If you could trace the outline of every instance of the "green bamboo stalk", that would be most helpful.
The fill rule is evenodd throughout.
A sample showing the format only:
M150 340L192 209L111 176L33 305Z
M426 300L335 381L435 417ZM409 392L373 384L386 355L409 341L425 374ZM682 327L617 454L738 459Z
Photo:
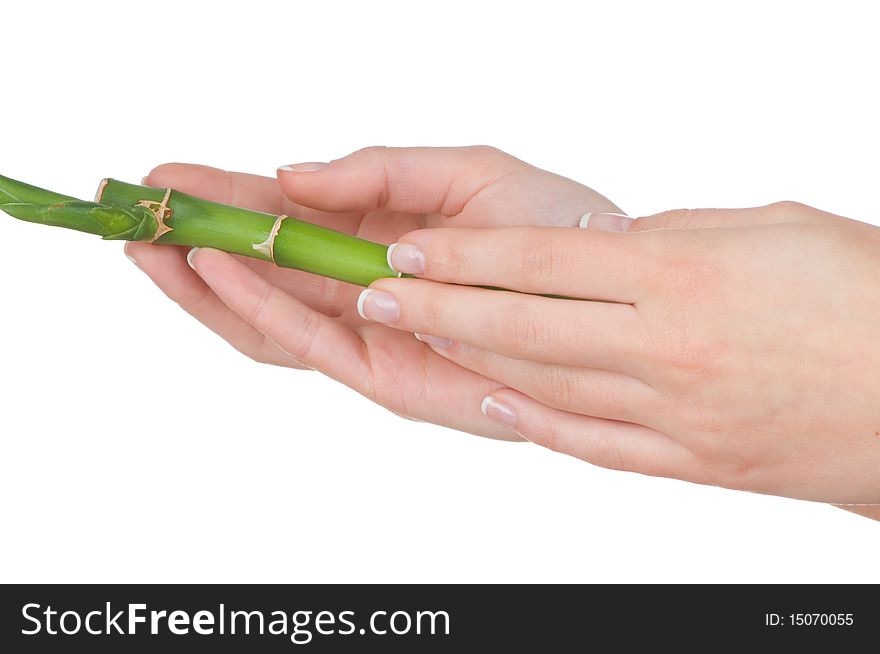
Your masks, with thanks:
M102 182L94 202L83 201L0 176L0 209L24 221L63 227L102 236L105 240L124 240L212 248L274 262L278 266L298 269L362 286L384 277L396 277L397 273L387 263L387 245L371 242L286 216L279 216L203 200L174 190L159 189L108 179Z

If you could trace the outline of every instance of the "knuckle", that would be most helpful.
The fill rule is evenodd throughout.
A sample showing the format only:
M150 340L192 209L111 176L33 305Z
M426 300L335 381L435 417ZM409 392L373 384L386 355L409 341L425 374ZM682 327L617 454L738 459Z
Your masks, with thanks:
M689 434L688 447L713 484L744 490L761 490L761 478L779 462L778 455L764 447L756 447L756 442L746 438L731 438L731 434L743 434L758 432L765 427L762 419L757 422L744 422L730 412L720 411L704 403L687 409L683 413Z
M552 451L562 453L565 449L565 439L561 428L556 421L548 420L540 424L535 434L530 436L530 439L537 442L542 446Z
M532 229L523 233L522 240L518 247L514 250L516 259L513 266L520 279L527 279L530 283L540 287L557 279L559 275L563 274L565 266L565 256L548 239L537 234Z
M427 245L423 246L426 263L427 273L444 277L457 278L464 272L466 259L461 247L457 247L453 241L443 237L429 239Z
M662 262L663 270L668 271L665 280L669 288L677 297L679 301L696 303L702 301L708 293L717 288L722 276L722 270L719 263L709 254L705 252L700 252L694 247L683 247L667 253Z
M340 318L345 312L345 304L342 299L343 283L334 279L319 277L317 296L323 298L325 307L321 310L331 318Z
M277 357L272 356L273 351L282 349L264 334L260 332L255 332L252 337L246 339L241 341L228 341L236 350L258 364L279 365Z
M166 293L170 299L174 301L187 312L195 315L201 313L202 308L209 305L215 296L214 291L209 287L205 286L191 294L174 294Z
M388 203L392 193L390 177L388 167L388 155L390 148L383 146L370 146L357 151L345 159L371 172L376 190L376 195L372 203L374 208L384 208Z
M282 347L288 354L298 360L307 359L316 339L320 329L320 314L310 311L302 315L301 319L292 334L287 337Z
M239 351L254 362L264 364L269 363L269 359L263 346L266 337L263 338L255 342L250 342L245 345L236 347Z
M531 312L522 302L514 302L499 312L498 317L500 321L499 330L501 341L508 347L510 351L528 356L536 353L549 341L550 333L547 321Z
M487 160L491 161L506 160L512 158L508 154L496 147L489 145L476 145L472 146L468 146L467 149L472 157L479 160Z
M712 470L717 484L727 488L756 491L762 490L758 480L762 467L761 462L754 457L744 456L740 453L732 453L732 456L720 456L716 453L709 461L707 467Z
M724 363L729 348L722 341L702 338L687 334L680 333L659 346L654 350L660 353L660 363L665 367L673 370L684 376L684 381L688 384L693 383L700 384L707 378L723 373Z
M729 428L729 423L721 413L701 400L691 400L686 402L682 402L679 407L679 416L690 432L702 435L705 447L710 448L716 446L719 441L717 435Z
M267 283L262 286L256 298L247 311L245 317L246 321L259 329L267 306L273 293L273 287Z
M248 358L256 363L264 364L269 363L268 358L263 353L261 348L255 345L250 344L244 345L238 345L234 345L235 349Z
M541 367L538 377L538 386L539 392L546 400L554 405L569 406L574 402L578 393L578 384L574 378L573 373L559 366L546 365Z
M593 463L607 469L625 471L633 471L635 467L633 458L627 450L621 445L621 441L614 432L614 430L604 427L598 427L593 438Z
M404 374L399 364L399 352L395 341L370 343L368 349L370 365L369 370L369 398L398 415L409 417L419 414L418 407L422 405L429 391L429 384L413 386L405 383Z
M428 294L418 294L411 298L409 302L401 301L402 321L410 327L423 333L441 335L445 333L443 301Z
M631 419L636 415L650 415L650 409L647 405L651 398L640 396L637 401L633 401L634 396L621 391L620 387L613 381L592 374L580 381L579 395L574 398L577 403L589 405L589 412L601 417L612 419Z
M809 209L810 208L800 202L789 200L774 202L764 208L768 211L781 217L792 216L796 214L801 213Z
M657 214L651 218L651 224L652 228L670 228L685 229L693 226L700 220L701 214L699 210L683 208L662 212Z
M350 157L355 158L364 159L370 161L376 161L385 155L389 149L387 146L378 146L374 145L365 147L358 150L349 155Z

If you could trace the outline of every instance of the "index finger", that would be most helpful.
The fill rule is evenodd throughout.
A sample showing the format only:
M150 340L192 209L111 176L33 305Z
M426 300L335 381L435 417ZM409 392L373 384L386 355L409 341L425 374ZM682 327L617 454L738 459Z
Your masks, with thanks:
M557 227L507 227L475 229L455 228L417 230L406 235L389 250L389 263L396 271L435 281L467 285L493 286L527 293L560 295L579 298L626 303L634 303L643 296L661 270L656 263L656 245L651 233L624 233Z
M278 214L284 212L283 200L284 196L275 178L266 177L252 174L232 172L200 164L168 163L155 167L144 180L145 185L160 187L172 186L178 190L204 199L254 210Z

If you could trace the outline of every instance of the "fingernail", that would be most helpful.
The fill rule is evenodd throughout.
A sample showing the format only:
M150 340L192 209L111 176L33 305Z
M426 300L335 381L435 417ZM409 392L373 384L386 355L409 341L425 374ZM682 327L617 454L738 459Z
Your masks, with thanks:
M148 176L144 176L141 180L141 185L147 185Z
M425 273L425 257L421 250L415 245L402 243L395 243L388 247L387 256L387 261L389 266L395 271L400 273L417 274Z
M195 267L193 261L195 254L201 249L197 247L193 247L187 254L186 259L189 266L195 271Z
M582 217L579 224L580 228L585 228L598 229L608 231L619 231L624 232L629 231L633 219L623 214L613 213L585 213Z
M395 323L399 320L400 314L400 307L396 298L389 293L373 289L364 289L358 298L357 303L357 309L360 316L364 319L382 323Z
M417 333L413 333L416 339L438 349L448 349L453 345L453 341L445 338L429 335L425 335Z
M491 396L486 396L483 400L481 406L481 412L488 417L496 420L510 427L515 427L518 420L518 416L512 407L499 401Z
M126 257L135 265L139 267L139 265L137 261L134 256L130 253L128 248L128 244L126 243L124 247L124 252Z
M280 166L278 170L288 172L312 172L321 170L329 165L325 162L307 162Z

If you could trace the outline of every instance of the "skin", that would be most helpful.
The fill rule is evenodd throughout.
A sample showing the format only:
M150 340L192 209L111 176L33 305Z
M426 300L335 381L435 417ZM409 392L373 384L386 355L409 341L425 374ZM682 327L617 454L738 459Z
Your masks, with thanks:
M373 285L365 311L384 297L397 310L366 321L356 310L359 288L211 250L198 250L188 267L183 249L129 242L125 251L171 298L238 349L259 362L318 369L401 415L495 438L524 439L602 466L746 490L848 505L880 504L880 390L875 318L880 310L880 237L876 228L790 202L746 210L675 211L634 220L598 216L587 229L573 229L584 212L619 212L611 202L586 187L532 167L492 148L366 149L321 167L306 165L279 171L277 180L183 164L167 164L152 171L145 183L251 208L289 214L377 241L415 246L425 261L421 279L383 279ZM571 301L449 284L495 285L522 292L589 298L594 301ZM846 506L850 510L878 518L877 506ZM412 333L422 333L431 343L418 342Z
M841 504L880 504L880 349L876 338L880 299L880 228L786 201L758 209L675 211L628 221L628 230L534 228L418 230L400 240L422 251L426 267L421 279L379 280L370 290L399 307L396 319L385 321L402 330L442 337L431 349L457 364L495 379L507 388L492 392L487 412L530 441L602 466L763 493ZM451 285L476 283L501 286L527 293L558 294L602 301L574 301ZM876 517L877 508L854 508Z
M256 361L294 368L313 368L343 383L399 415L498 439L521 440L515 433L479 412L482 397L499 387L498 382L454 364L401 330L361 319L355 305L362 288L210 249L199 249L187 266L187 248L127 242L125 252L172 300L243 353ZM412 230L428 227L493 227L511 225L576 225L585 211L620 211L612 202L585 186L534 167L493 148L480 146L464 148L367 148L325 165L301 164L298 171L278 170L278 179L229 172L204 166L174 163L157 166L143 182L154 187L170 187L206 199L279 214L283 213L374 241L392 243Z

